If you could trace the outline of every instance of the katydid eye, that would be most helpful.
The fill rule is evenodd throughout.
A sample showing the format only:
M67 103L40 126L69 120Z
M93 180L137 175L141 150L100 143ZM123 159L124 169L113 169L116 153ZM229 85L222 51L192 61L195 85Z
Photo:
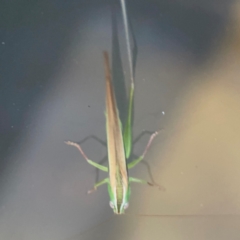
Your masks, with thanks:
M114 205L112 201L110 201L109 204L112 209L114 208Z
M129 207L129 203L125 203L124 205L124 209L127 209Z

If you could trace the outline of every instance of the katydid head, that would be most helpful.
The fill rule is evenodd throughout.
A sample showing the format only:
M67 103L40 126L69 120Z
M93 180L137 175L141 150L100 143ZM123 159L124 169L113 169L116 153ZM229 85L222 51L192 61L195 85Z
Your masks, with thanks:
M113 210L115 214L124 214L125 210L128 208L129 204L130 191L130 187L127 187L127 189L122 188L120 189L112 189L110 183L108 186L108 189L110 200L109 204L110 206Z
M122 214L126 213L124 211L128 208L129 204L128 202L124 203L123 203L120 205L116 204L118 205L114 205L114 203L110 200L109 204L110 206L113 210L115 214Z

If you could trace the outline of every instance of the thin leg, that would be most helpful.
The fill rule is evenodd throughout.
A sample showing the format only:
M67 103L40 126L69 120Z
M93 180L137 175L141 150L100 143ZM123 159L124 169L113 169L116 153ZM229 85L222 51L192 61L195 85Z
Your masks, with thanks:
M101 165L89 159L88 158L84 152L83 151L80 145L74 142L69 141L65 141L66 144L69 145L73 146L77 148L88 163L93 166L103 171L108 172L108 167Z
M140 156L140 157L127 164L128 169L130 169L134 167L136 165L141 161L143 160L143 156Z
M131 182L139 183L146 184L151 185L149 186L154 186L154 184L149 182L148 181L136 178L130 177L129 180Z
M97 190L98 187L104 184L109 182L109 178L107 178L103 179L102 181L100 181L94 185L94 188L88 191L88 194L92 193L93 191Z
M158 134L158 132L156 132L151 135L147 145L145 148L144 152L143 153L140 157L135 160L134 160L128 164L128 169L130 169L134 167L136 165L141 161L143 160L153 140Z
M94 135L89 135L91 136L87 136L87 137L83 139L79 142L77 143L81 144L89 140L89 139L93 139L98 142L102 145L106 147L106 142Z
M138 183L147 184L150 186L154 186L159 188L160 189L164 190L165 189L157 184L149 182L145 180L140 179L131 177L129 177L129 181L132 182Z

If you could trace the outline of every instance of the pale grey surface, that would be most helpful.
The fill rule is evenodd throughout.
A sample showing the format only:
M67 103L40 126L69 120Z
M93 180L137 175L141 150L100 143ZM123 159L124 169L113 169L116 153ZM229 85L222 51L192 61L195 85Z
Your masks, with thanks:
M112 46L111 12L109 6L100 4L95 8L89 8L72 27L71 36L60 34L59 38L65 37L69 39L54 51L61 51L58 61L51 74L47 74L48 84L40 84L45 81L44 75L48 64L52 64L48 57L53 50L51 46L41 69L38 60L27 59L30 68L25 72L26 77L33 71L29 83L23 81L23 86L31 83L31 78L40 78L32 85L44 88L36 99L30 104L30 113L24 119L22 132L16 144L12 143L7 155L3 158L8 164L1 180L3 192L0 209L0 238L7 240L23 239L29 240L122 239L239 239L239 217L213 217L175 218L126 216L114 216L109 206L106 186L101 187L98 191L90 195L85 194L93 185L97 174L96 170L85 162L75 148L64 145L63 140L79 141L92 134L105 140L104 97L104 78L102 49L111 52ZM218 48L221 38L213 46L210 39L204 38L199 46L189 28L184 29L176 24L174 12L183 14L177 7L169 14L164 8L162 19L165 25L156 17L158 8L152 3L148 9L138 7L139 13L132 16L138 47L136 79L134 137L144 130L164 129L156 140L146 158L155 180L165 187L165 192L145 186L133 185L129 210L129 214L210 214L239 214L240 208L239 173L239 124L240 120L239 105L239 54L238 35L232 31L239 33L237 18L233 21L236 25L229 23L228 39ZM89 158L99 161L106 156L106 148L92 139L81 145ZM126 52L120 15L118 15L119 39L124 72L128 76ZM141 164L130 172L133 176L149 179L145 165ZM40 23L45 34L47 24L61 28L58 17L51 21L44 18ZM141 153L147 141L146 135L136 144L135 151L137 155ZM207 13L205 7L199 8L193 4L194 11ZM214 8L206 15L222 15ZM30 50L26 47L18 61L28 54ZM63 18L59 17L64 28L68 28L69 19L64 23ZM70 10L66 4L65 12L75 12L72 4ZM9 41L3 40L2 48L8 48ZM183 2L182 7L188 13L189 5ZM21 46L16 37L14 46ZM230 11L230 15L237 15L234 11ZM15 128L15 124L10 124L9 128ZM101 172L99 178L106 177ZM153 11L152 16L145 13ZM50 28L49 32L54 31L55 27ZM31 70L35 67L42 71ZM39 34L41 41L45 38ZM212 21L221 29L217 22ZM19 96L25 95L24 90ZM46 20L46 25L41 25Z

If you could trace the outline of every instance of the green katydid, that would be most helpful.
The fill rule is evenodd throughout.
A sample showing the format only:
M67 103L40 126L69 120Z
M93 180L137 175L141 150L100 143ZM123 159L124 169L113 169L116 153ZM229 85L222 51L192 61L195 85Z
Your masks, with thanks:
M76 147L89 164L101 170L109 173L109 177L95 184L93 189L89 191L89 193L96 189L103 184L108 184L108 189L110 200L110 205L115 214L123 214L129 204L130 190L130 182L145 183L153 186L154 184L137 178L129 177L128 173L128 169L131 169L141 161L142 161L154 138L157 136L158 132L152 134L142 155L128 164L127 161L131 155L132 145L132 115L133 107L134 87L134 83L132 63L127 16L126 11L125 1L121 0L122 11L123 15L125 31L130 69L131 86L130 87L128 109L128 114L125 125L123 128L119 116L119 115L112 83L111 73L108 53L104 52L105 71L106 83L106 129L107 137L108 159L108 167L99 164L89 159L84 152L79 144L70 141L64 142L67 144Z
M128 116L126 125L122 130L122 125L120 121L114 93L112 83L109 60L107 52L104 52L106 82L106 128L107 136L108 158L109 167L104 166L90 160L86 155L79 144L67 140L65 143L76 147L89 164L101 170L109 173L109 177L95 184L93 190L90 190L89 193L106 183L108 184L108 190L110 198L110 205L115 214L123 214L125 210L128 206L130 194L130 182L146 183L152 186L155 184L146 181L128 176L128 169L132 168L139 163L143 159L153 140L157 136L158 132L152 134L142 155L128 164L126 160L130 157L132 141L131 142L132 128L131 123L132 109L134 85L131 85L129 99Z

